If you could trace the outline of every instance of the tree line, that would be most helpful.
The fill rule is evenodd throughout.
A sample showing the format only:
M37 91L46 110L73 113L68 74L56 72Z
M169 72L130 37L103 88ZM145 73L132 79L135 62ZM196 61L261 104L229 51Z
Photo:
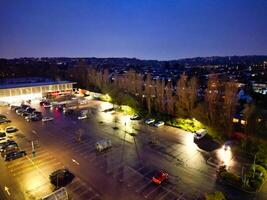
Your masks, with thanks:
M238 89L237 83L233 81L225 82L220 82L218 76L214 75L210 75L208 78L206 90L201 93L199 82L196 77L190 77L183 73L175 84L170 80L158 79L153 79L149 73L145 74L138 73L133 70L132 69L122 74L115 73L111 76L108 69L100 70L93 67L88 68L78 67L76 73L83 85L89 85L97 88L104 93L109 93L120 104L125 94L129 95L135 99L146 108L149 114L153 112L159 112L174 117L193 117L212 127L219 128L224 126L225 134L230 134L232 130L232 119L235 112L235 108L237 103L236 96Z
M93 67L79 66L72 73L73 78L79 81L83 87L89 87L102 92L110 94L117 104L126 104L142 106L147 110L149 114L154 113L159 113L167 115L171 117L195 118L213 129L223 133L226 136L230 136L233 131L233 117L235 116L239 103L237 98L237 94L239 90L239 84L233 80L222 80L216 75L210 74L207 79L205 87L201 86L197 77L190 77L185 74L181 74L179 79L175 82L168 80L158 78L154 78L148 73L144 74L138 73L132 69L129 70L124 73L110 73L108 69L102 69ZM244 118L246 122L244 131L248 134L253 134L258 124L259 113L253 104L246 104L244 111ZM132 99L136 100L134 103Z

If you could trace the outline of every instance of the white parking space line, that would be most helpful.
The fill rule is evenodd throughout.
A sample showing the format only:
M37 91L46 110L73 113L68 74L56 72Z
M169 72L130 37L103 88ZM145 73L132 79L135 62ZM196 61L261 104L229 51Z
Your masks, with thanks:
M153 171L151 170L150 170L144 174L142 174L138 172L134 171L136 175L138 175L140 178L141 179L134 182L130 182L132 183L127 185L130 187L134 185L140 181L141 180L146 180L150 182L152 181L146 177L145 176Z
M35 156L30 155L32 156L30 156L35 163L39 163L44 161L45 160L52 160L56 158L54 157L50 154L45 155L43 154L38 154L38 151L37 153L36 151Z
M79 197L83 197L83 195L89 194L93 195L94 193L90 187L80 187L80 188L75 191L74 191L76 196ZM77 192L76 191L78 190L81 189L81 191Z
M76 165L80 165L80 163L74 159L72 159L72 162L76 164Z
M52 192L51 187L51 185L49 181L45 181L44 183L40 183L39 185L34 188L30 190L25 191L25 194L30 197L34 197L36 199L41 199L42 197L47 195Z
M12 172L21 171L19 170L25 169L32 166L32 163L27 161L26 159L25 162L19 165L13 166L8 167L8 169ZM46 161L45 163L47 163Z
M55 166L62 166L62 164L58 162L44 162L42 163L41 163L37 165L42 171L46 171L46 172L50 170L46 170L50 168L55 168ZM27 174L25 173L30 172L35 170L33 165L31 166L26 167L28 168L22 168L14 170L12 172L14 176L18 176L22 174Z
M165 192L167 193L163 193L163 194L159 196L159 200L163 200L170 192L170 191Z
M125 163L117 163L116 166L112 167L111 169L106 171L106 173L109 173L107 174L111 173L117 169L118 169L125 165Z
M147 182L143 183L140 187L136 187L138 188L135 190L138 194L139 193L144 189L150 185L151 185L152 181L150 180L151 181L147 181L143 179L142 180ZM138 185L139 185L139 184L138 183Z
M47 151L45 151L41 152L37 150L35 150L35 152L34 156L33 156L32 151L26 153L28 153L28 157L29 156L33 157L34 161L35 160L41 159L45 157L46 158L50 158L53 156Z
M153 190L149 191L149 193L144 195L145 197L146 198L147 198L154 192L160 188L160 185L156 186L155 187Z
M81 151L85 151L90 149L90 146L79 144L78 144L74 147L69 148L72 149L70 150L76 153Z
M14 160L15 161L10 161L14 163L9 163L6 165L8 169L17 168L17 167L21 167L29 165L29 161L28 163L27 160L24 156L23 158Z

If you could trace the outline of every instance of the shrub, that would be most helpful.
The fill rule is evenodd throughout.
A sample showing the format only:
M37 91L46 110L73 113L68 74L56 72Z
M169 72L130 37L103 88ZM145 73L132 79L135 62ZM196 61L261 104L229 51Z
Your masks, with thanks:
M201 122L200 122L194 119L188 119L180 118L176 118L178 119L173 119L166 121L166 124L183 129L184 130L190 132L195 132L200 129L205 127L204 126Z
M257 174L259 174L257 175L262 174L262 178L265 180L267 175L266 172L265 168L262 166L256 164L251 166L255 168L256 175Z
M255 190L257 190L255 191L259 190L263 183L264 182L256 179L251 180L249 182L249 186Z
M227 172L223 171L225 172L221 172L220 175L220 177L224 180L229 182L233 184L241 184L241 177L233 173Z
M264 182L266 178L266 172L265 168L259 165L255 164L251 165L249 170L247 171L245 175L248 180L248 184L245 187L245 189L256 191L260 189L260 188Z
M265 149L260 148L256 154L256 164L263 166L267 171L267 153Z

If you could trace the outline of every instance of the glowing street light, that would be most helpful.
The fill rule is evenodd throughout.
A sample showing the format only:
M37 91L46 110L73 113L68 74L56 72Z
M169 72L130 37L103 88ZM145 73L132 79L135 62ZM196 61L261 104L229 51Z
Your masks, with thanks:
M218 150L218 154L217 154L219 159L222 161L224 165L229 166L231 165L232 155L231 147L228 145L224 145Z

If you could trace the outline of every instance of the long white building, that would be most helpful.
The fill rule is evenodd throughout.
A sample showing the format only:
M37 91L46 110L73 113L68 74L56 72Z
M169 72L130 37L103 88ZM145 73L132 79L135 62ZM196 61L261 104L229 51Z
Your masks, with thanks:
M73 90L73 86L76 82L64 81L46 81L44 82L34 82L14 83L0 84L0 102L11 103L26 100L30 100L44 97L45 96L62 94L63 93L71 93Z

